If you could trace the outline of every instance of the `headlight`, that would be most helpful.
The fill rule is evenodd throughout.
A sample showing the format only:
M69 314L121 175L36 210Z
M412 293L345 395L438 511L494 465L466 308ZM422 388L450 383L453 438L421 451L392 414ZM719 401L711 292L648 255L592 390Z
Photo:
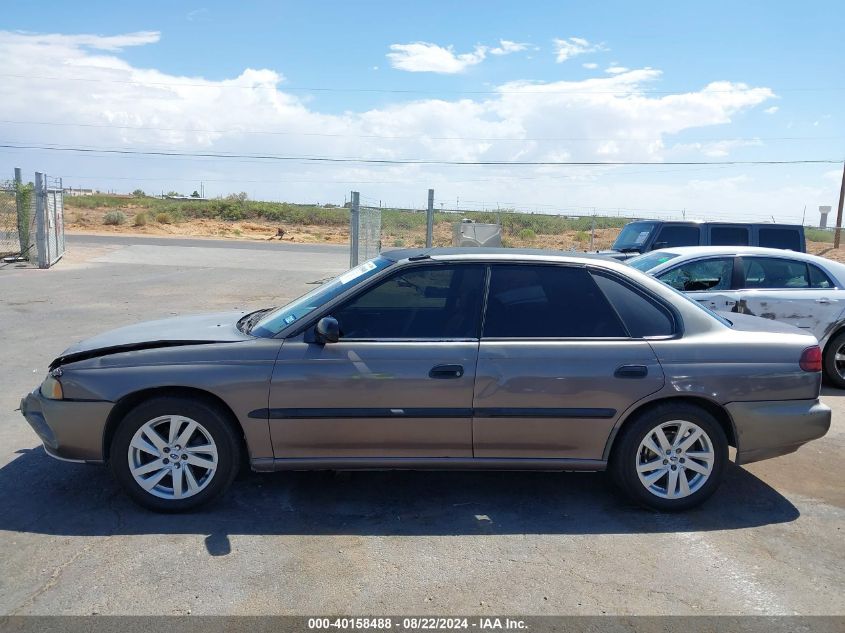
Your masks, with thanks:
M40 388L40 392L42 396L49 399L58 400L63 399L63 391L62 386L58 379L52 375L48 375L41 384Z

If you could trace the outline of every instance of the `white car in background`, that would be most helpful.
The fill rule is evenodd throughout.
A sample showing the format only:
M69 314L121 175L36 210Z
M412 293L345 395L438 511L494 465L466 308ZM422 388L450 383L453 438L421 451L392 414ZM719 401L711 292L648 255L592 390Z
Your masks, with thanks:
M814 334L822 347L824 373L830 383L840 388L845 388L845 265L817 256L778 249L738 246L702 246L670 248L652 251L627 261L628 265L650 274L714 311L745 313L788 323Z

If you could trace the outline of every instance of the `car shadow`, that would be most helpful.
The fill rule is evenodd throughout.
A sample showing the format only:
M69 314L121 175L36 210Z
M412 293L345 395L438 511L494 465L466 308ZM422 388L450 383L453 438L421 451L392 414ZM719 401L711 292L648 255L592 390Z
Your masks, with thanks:
M801 514L786 498L752 474L730 463L720 490L701 507L684 513L663 514L641 509L617 493L605 473L392 471L324 472L243 473L225 497L197 512L163 516L138 507L120 490L105 467L57 462L39 447L20 451L16 458L0 470L0 530L67 536L95 536L152 534L205 534L208 553L221 556L229 553L228 535L401 535L598 534L658 533L739 529L795 521Z

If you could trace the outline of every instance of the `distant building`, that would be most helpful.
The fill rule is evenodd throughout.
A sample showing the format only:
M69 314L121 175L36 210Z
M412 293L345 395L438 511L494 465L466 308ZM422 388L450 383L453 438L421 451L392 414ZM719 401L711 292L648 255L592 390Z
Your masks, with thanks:
M92 189L75 188L69 187L71 188L63 188L63 194L71 196L88 196L92 195L99 194L100 190Z

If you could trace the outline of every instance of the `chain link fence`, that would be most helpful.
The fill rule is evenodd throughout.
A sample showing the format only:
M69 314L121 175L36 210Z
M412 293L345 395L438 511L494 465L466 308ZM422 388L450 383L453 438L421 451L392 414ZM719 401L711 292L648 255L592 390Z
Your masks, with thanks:
M43 268L48 268L61 258L65 250L63 189L61 179L49 177L36 171L34 183L22 183L20 171L16 169L15 180L0 180L0 258L7 263L15 261L29 261Z
M0 180L0 256L5 260L36 260L36 221L34 189L31 183L24 184L20 180Z

